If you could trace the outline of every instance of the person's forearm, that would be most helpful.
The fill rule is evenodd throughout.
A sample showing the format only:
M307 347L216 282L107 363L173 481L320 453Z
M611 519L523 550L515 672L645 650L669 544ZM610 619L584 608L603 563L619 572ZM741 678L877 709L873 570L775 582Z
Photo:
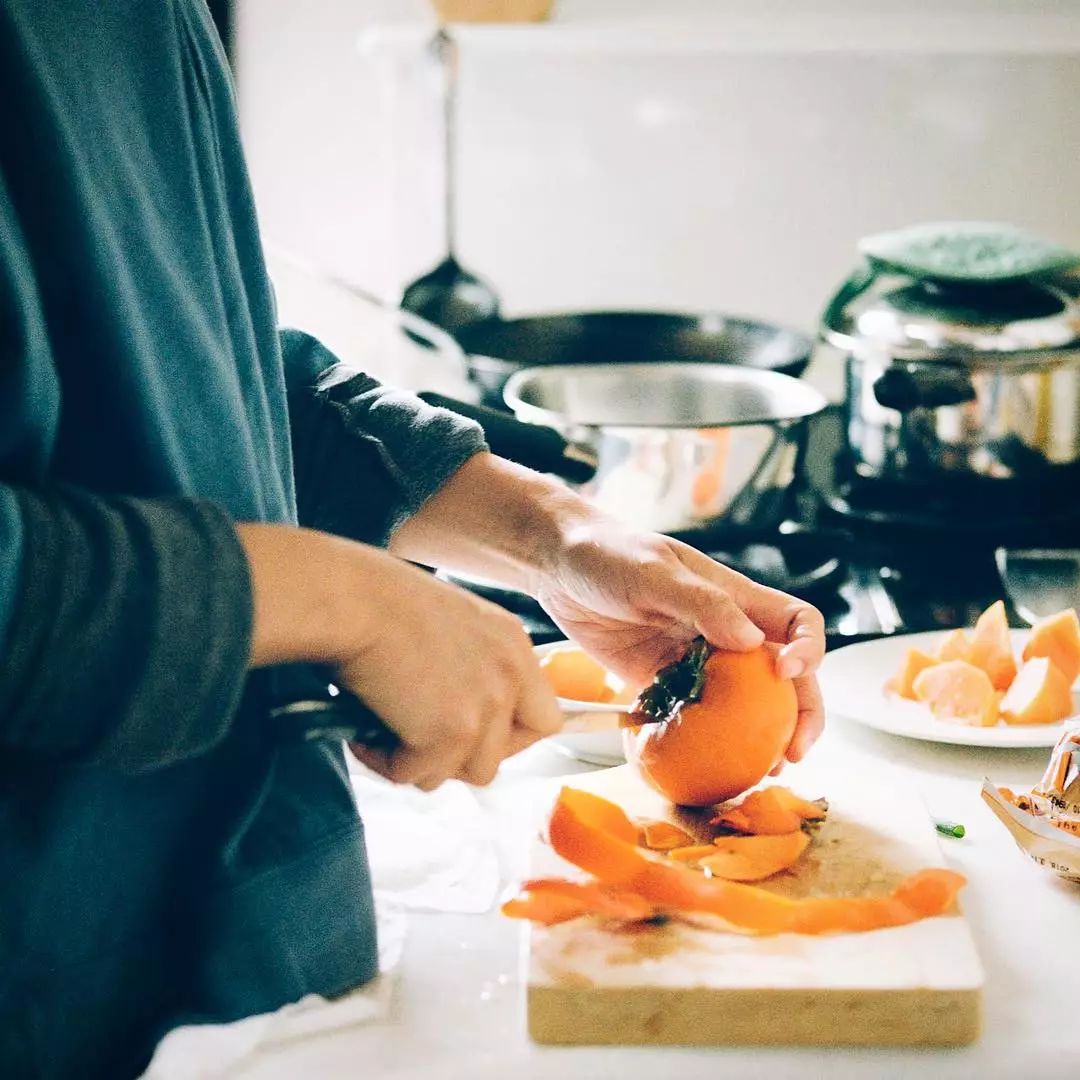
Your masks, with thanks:
M550 566L576 525L595 517L596 511L582 498L557 481L486 453L479 453L468 460L423 507L393 534L389 549L395 554L415 562L457 570L524 592L533 592L535 578Z

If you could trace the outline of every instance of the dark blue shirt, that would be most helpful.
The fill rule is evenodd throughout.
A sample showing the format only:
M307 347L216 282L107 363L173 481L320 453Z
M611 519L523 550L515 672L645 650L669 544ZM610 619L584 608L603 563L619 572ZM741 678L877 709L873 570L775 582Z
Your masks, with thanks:
M251 629L250 588L233 521L301 522L378 544L483 442L476 430L361 376L338 380L330 393L315 388L335 360L304 334L279 335L239 141L231 83L202 0L0 0L0 867L0 1074L14 1076L133 1076L168 1026L191 1019L226 1020L277 1007L310 992L332 995L370 979L377 969L372 904L362 834L339 745L279 743L266 725L269 682L246 671Z

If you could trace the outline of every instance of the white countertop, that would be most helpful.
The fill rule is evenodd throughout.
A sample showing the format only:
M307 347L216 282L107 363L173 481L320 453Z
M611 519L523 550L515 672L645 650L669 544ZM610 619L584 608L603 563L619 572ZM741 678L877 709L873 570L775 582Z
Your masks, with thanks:
M1072 946L1080 920L1080 888L1067 885L1029 862L978 797L983 776L1021 788L1031 787L1043 772L1048 752L988 750L917 743L835 720L813 753L819 764L917 788L934 814L965 823L966 839L941 841L950 863L969 878L962 899L986 973L984 1034L973 1047L950 1050L615 1048L551 1048L532 1045L524 1029L524 999L520 963L523 927L493 912L478 916L412 915L405 955L398 973L390 1020L315 1037L260 1052L238 1076L248 1080L293 1080L297 1077L425 1077L431 1080L533 1078L678 1077L682 1080L755 1077L842 1080L855 1077L1010 1078L1025 1075L1070 1076L1069 1055L1080 1051L1073 987L1077 950ZM555 776L588 770L544 743L507 762L494 786L479 793L491 820L506 881L520 877L528 844L557 783Z
M918 789L935 815L962 822L968 830L964 841L942 840L949 861L969 878L962 899L986 973L983 1037L972 1047L953 1050L590 1048L554 1048L532 1045L525 1031L520 962L523 928L494 911L480 916L411 914L405 954L396 976L391 1020L279 1045L259 1052L236 1076L245 1080L294 1080L298 1077L450 1080L630 1078L697 1080L796 1078L800 1080L925 1076L929 1080L1004 1080L1025 1075L1070 1075L1068 1053L1080 1053L1080 1031L1070 984L1077 950L1070 945L1080 924L1080 887L1069 886L1031 864L980 800L982 778L1026 790L1040 778L1049 754L1046 750L984 750L908 741L835 719L813 753L816 763ZM314 329L343 356L402 385L423 385L449 393L469 392L461 374L419 348L406 353L370 332L384 317L344 293L283 266L279 269L298 322ZM505 881L521 878L530 841L562 775L590 769L541 744L507 763L493 786L478 793L490 816ZM320 311L317 327L305 314Z

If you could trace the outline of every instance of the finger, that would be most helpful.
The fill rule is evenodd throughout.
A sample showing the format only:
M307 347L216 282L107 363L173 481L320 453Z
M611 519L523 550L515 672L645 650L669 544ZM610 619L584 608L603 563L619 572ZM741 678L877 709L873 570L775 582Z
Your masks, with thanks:
M777 777L781 775L784 769L785 762L782 758L768 774L771 777Z
M825 653L825 629L823 616L813 605L784 593L744 579L732 589L732 594L748 615L765 633L768 639L783 644L777 659L777 671L783 678L794 678L812 673L820 665Z
M448 778L436 776L424 777L414 782L414 786L419 790L426 793L433 792L445 783Z
M389 767L389 756L385 751L377 750L359 743L348 743L349 750L353 757L363 765L377 774L386 778Z
M680 560L693 572L724 591L738 610L771 641L783 645L778 658L778 672L784 677L790 678L813 671L821 661L825 648L824 619L814 606L781 591L763 586L693 549L680 545L678 552Z
M500 765L507 752L511 725L511 718L507 706L492 707L482 720L479 738L457 774L457 778L472 785L485 786L493 780Z
M506 758L516 755L546 737L537 732L530 729L520 727L515 724L509 735Z
M526 651L520 673L520 694L513 716L513 726L535 732L538 739L561 731L563 723L563 716L551 685L539 667L539 662L526 639Z
M358 743L349 743L348 748L353 757L367 768L386 779L392 779L390 761L390 756L384 751L374 749ZM444 782L443 777L427 776L413 780L413 786L425 792L434 790Z
M457 712L454 723L446 722L433 725L423 746L402 745L389 756L385 776L393 782L420 786L420 782L436 786L444 780L456 775L478 736L478 726Z
M796 762L802 759L823 731L825 723L825 712L822 696L816 679L813 675L794 679L799 711L795 732L786 752L787 761Z
M665 613L691 626L711 644L716 647L741 651L755 648L765 640L765 635L723 587L699 575L693 575L682 581L673 582L668 601L664 606Z

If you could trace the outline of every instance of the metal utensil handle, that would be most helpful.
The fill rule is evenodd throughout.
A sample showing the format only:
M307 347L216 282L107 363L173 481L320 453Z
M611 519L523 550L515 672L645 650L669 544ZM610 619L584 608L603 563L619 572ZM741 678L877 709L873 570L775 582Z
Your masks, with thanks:
M455 138L459 55L457 45L444 26L440 26L432 42L432 47L440 65L442 80L444 191L444 235L447 257L453 259L456 245L455 196L456 179Z
M491 449L495 454L531 468L556 475L574 483L586 483L596 475L597 459L593 450L569 442L553 429L523 422L503 412L488 407L465 402L433 392L423 392L418 396L429 404L453 411L480 424Z
M957 406L976 400L976 392L970 376L965 370L959 367L937 363L920 365L891 365L872 384L872 392L879 405L900 412L909 412L917 408L933 408Z
M328 673L313 666L300 673L296 671L290 673L289 698L271 706L268 716L277 736L285 741L343 740L390 753L400 745L400 738L380 717L357 696L333 684Z

